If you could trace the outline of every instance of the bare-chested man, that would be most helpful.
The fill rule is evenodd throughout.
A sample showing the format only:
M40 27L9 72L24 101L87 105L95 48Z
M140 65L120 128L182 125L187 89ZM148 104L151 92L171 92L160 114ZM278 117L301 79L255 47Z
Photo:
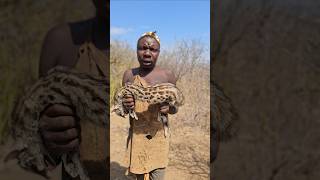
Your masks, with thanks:
M107 15L109 11L109 4L104 0L92 0L96 8L96 16L91 19L79 22L59 25L53 28L48 32L43 44L40 60L39 72L40 76L44 76L52 68L56 66L64 66L68 68L74 68L77 64L79 60L79 50L88 40L95 47L94 51L103 54L107 57L109 42L109 19ZM80 130L78 122L71 107L59 104L55 104L47 108L42 114L40 121L40 131L50 155L53 160L48 159L49 164L47 169L51 169L55 167L59 161L60 155L62 154L79 148L80 140ZM63 179L68 179L65 174ZM106 57L104 60L109 61Z
M163 136L163 126L156 120L156 116L160 110L160 112L166 114L173 114L177 112L175 108L171 107L167 104L163 104L159 105L154 108L140 102L135 102L132 96L126 96L124 100L124 105L127 110L133 109L137 112L141 111L143 113L136 113L140 116L138 121L134 121L130 120L130 133L129 135L131 142L129 153L130 154L129 171L131 173L136 174L138 180L142 180L148 176L152 180L164 180L164 172L168 162L168 152L169 146L168 139ZM153 85L161 83L169 83L176 84L176 79L173 73L171 71L155 66L160 52L160 41L157 35L153 32L149 32L142 35L139 39L137 45L137 56L140 66L140 67L129 70L126 71L123 76L123 86L127 83L140 83L143 85ZM142 162L140 158L149 160Z

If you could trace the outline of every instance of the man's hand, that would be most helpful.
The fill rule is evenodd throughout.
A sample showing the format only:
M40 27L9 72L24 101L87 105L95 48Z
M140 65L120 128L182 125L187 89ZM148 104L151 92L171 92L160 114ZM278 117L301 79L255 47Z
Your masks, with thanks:
M168 103L163 103L161 104L160 105L160 111L159 109L160 113L165 114L173 114L177 113L177 109L175 107L171 106L170 107Z
M129 95L125 95L123 100L123 104L127 111L135 109L134 108L134 100L133 96L128 94Z
M160 104L160 113L164 114L168 114L170 110L170 107L168 103L164 103Z
M71 108L65 105L60 104L56 104L51 106L45 110L40 118L40 132L44 141L46 147L50 154L53 155L60 156L61 154L76 150L79 146L79 140L80 128L78 128L75 116Z

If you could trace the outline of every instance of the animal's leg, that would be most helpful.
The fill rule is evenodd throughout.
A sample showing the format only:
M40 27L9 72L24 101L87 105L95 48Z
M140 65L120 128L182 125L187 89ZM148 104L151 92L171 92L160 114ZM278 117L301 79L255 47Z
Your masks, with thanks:
M166 114L160 114L160 118L162 122L163 123L167 123L168 122L168 118Z
M71 177L75 178L75 177L79 176L80 180L90 180L90 178L88 176L86 171L84 170L79 158L79 153L77 152L73 152L75 153L64 154L62 155L62 159L64 166L65 169Z
M163 124L164 129L164 133L165 137L168 137L169 133L169 129L168 116L167 114L160 114L160 116L159 116L161 120L161 121Z
M112 113L116 113L118 116L125 117L125 111L124 113L123 109L120 108L122 107L116 107L110 112Z
M159 122L162 121L162 116L160 112L158 112L158 118L157 119Z
M136 120L138 120L138 118L135 112L136 111L130 110L129 113L130 117Z

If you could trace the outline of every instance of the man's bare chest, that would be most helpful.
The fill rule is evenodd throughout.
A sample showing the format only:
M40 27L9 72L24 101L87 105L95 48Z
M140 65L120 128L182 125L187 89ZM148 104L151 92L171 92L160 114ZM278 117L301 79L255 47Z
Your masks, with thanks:
M148 85L152 86L158 84L164 83L168 83L168 78L165 76L159 73L156 73L142 77L140 76L141 78L145 80Z

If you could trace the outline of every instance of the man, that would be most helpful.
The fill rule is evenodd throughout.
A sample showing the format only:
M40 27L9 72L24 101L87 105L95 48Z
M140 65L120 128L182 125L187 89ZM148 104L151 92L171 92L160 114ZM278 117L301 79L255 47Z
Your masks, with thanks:
M96 16L91 19L79 22L60 25L53 28L49 31L44 41L40 59L39 72L40 76L45 76L50 69L56 66L63 66L67 68L73 69L90 74L108 77L109 73L108 49L109 43L109 19L107 16L109 9L109 4L103 0L93 0L96 10ZM109 160L103 159L109 148L103 147L107 142L106 129L98 128L91 124L81 124L81 131L80 133L79 117L76 117L71 106L56 104L47 108L42 114L40 121L40 132L44 141L49 154L46 155L48 163L48 169L54 169L59 162L61 154L76 150L80 147L80 152L82 161L88 172L91 179L106 179L109 173L106 167L109 163ZM71 179L67 174L63 171L63 179ZM98 145L91 145L92 141ZM96 172L100 175L93 176ZM94 156L100 155L98 159ZM99 149L92 150L97 147ZM105 152L102 152L104 148Z
M152 180L163 180L164 178L165 167L167 166L168 162L169 140L164 135L164 131L162 123L157 120L157 116L159 111L164 114L173 114L177 112L177 109L166 104L152 106L145 102L137 101L136 102L132 96L125 96L124 105L127 110L131 110L134 109L139 119L138 121L130 119L130 127L129 138L130 144L127 155L129 160L129 172L135 174L138 180L142 180L150 178ZM137 56L140 66L140 67L125 71L122 84L131 83L139 84L144 86L162 83L169 83L176 84L176 79L173 73L165 69L155 66L160 52L160 41L155 32L149 32L142 35L137 42Z

